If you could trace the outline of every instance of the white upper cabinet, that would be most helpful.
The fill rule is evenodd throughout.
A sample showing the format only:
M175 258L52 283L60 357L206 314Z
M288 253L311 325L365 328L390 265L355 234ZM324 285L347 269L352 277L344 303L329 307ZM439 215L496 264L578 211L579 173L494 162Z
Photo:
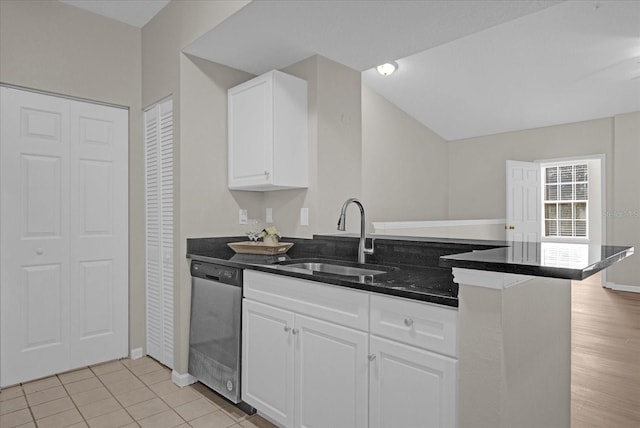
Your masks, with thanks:
M308 135L307 112L307 81L279 71L273 70L230 89L228 95L228 187L233 190L267 191L308 187Z

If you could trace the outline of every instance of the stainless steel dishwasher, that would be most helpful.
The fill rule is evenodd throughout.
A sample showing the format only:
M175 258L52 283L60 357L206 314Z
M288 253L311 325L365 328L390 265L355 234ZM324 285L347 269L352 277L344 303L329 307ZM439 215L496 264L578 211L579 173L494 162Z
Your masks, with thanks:
M241 401L241 355L242 269L205 262L191 261L192 289L190 329L188 370L190 374L219 394L231 401L246 413L253 414L256 409Z

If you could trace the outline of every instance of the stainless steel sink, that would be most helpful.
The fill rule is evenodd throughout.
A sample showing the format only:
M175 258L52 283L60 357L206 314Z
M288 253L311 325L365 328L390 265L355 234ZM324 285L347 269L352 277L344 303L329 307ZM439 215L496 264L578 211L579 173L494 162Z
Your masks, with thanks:
M314 272L319 272L345 276L372 276L387 273L386 271L374 269L348 266L338 264L323 262L305 262L301 263L294 263L281 266L284 270L291 269L297 269Z
M397 269L396 267L357 263L346 261L330 259L314 258L293 260L282 263L276 266L282 270L313 275L321 275L323 274L347 277L351 280L356 280L364 283L372 281L374 276L384 274Z

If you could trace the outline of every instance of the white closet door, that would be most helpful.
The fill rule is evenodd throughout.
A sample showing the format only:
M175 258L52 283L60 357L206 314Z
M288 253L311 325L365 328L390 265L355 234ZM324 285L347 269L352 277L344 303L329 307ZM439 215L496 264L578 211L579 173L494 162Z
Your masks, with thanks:
M4 386L66 370L68 365L69 291L69 197L69 155L68 150L69 128L68 100L44 96L1 87L1 91L0 216L1 230L0 333L1 364L0 385Z
M70 322L70 346L72 364L77 367L124 356L128 354L128 328L128 164L122 160L128 157L127 137L128 131L128 114L126 110L86 103L71 102L70 161L75 167L71 169L70 251L71 307L78 309L72 312Z
M172 100L167 100L145 111L145 140L146 184L146 289L147 311L147 353L169 367L173 367L174 288L173 271L173 121Z
M0 247L0 386L8 385L127 355L128 340L127 129L127 111L1 87L0 226L2 236ZM106 144L107 140L112 146L111 158L92 155L83 146ZM108 235L108 239L88 244L90 240Z

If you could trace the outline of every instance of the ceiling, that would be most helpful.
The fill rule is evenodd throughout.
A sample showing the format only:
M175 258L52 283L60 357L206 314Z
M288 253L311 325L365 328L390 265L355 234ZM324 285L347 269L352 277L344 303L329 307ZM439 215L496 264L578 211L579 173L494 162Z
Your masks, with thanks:
M285 67L315 54L319 54L362 72L363 82L448 141L479 136L587 120L640 110L640 1L473 1L361 1L300 0L292 1L254 0L183 50L188 53L255 74ZM397 61L399 70L389 77L381 77L371 68L386 61ZM162 1L110 1L66 2L71 3L109 3L126 9L126 4L154 3L157 8Z
M171 1L169 0L59 0L59 1L106 17L117 20L136 27L141 28L145 25L163 8Z

